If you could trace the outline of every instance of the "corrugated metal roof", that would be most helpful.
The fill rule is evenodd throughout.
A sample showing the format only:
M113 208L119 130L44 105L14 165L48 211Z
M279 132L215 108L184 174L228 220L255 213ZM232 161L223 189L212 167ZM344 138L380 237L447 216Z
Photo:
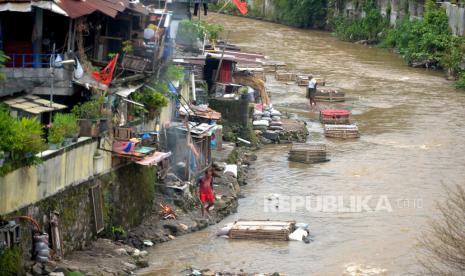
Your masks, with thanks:
M148 11L144 5L140 3L130 3L129 0L53 0L53 2L67 13L70 18L77 18L83 16L88 15L97 11L102 13L113 18L116 17L119 12L123 12L127 10L147 15ZM0 3L30 3L32 0L0 0ZM46 0L41 2L47 2Z
M62 104L54 103L50 107L50 101L41 98L37 96L31 95L27 95L27 96L15 98L4 101L4 103L12 108L21 110L35 115L50 111L66 109L68 107Z

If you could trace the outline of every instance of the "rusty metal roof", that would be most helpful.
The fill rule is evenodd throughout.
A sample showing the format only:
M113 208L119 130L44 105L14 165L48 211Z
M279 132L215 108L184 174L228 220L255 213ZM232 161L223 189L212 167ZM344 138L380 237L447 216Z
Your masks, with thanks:
M83 16L88 15L97 11L102 13L113 18L117 16L117 14L123 12L127 10L138 13L146 15L148 14L148 11L144 5L140 3L130 3L129 0L53 0L53 2L65 11L70 18L77 18ZM31 2L31 0L0 0L0 3L24 3Z

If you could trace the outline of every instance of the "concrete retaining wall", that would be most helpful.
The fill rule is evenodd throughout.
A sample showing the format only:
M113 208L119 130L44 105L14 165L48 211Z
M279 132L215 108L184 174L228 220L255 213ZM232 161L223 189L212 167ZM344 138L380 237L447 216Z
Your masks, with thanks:
M20 168L0 178L0 194L2 199L0 202L0 215L9 213L53 195L69 187L89 180L94 177L94 154L97 150L97 141L89 138L80 138L80 142L56 151L46 151L42 157L43 161L40 165ZM100 152L103 157L103 172L108 172L111 168L111 154L106 152Z

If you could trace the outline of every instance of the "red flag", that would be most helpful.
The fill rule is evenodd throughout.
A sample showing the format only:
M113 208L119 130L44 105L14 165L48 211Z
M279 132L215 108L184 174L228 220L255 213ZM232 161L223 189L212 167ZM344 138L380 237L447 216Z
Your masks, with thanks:
M248 8L246 0L233 0L234 3L242 14L245 15L248 13Z
M106 85L109 85L112 80L113 73L115 69L118 58L118 54L116 54L110 62L102 71L98 72L93 72L92 75L95 80Z

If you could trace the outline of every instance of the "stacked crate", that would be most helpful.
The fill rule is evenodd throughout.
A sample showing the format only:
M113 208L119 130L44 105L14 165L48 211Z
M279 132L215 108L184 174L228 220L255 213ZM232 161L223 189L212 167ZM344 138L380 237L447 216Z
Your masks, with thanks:
M308 164L319 163L328 161L326 145L323 143L318 143L295 143L293 144L289 154L289 160L294 162L298 162Z
M355 124L351 124L349 119L350 115L350 111L344 110L327 109L320 111L320 120L323 125L324 123L324 130L325 136L330 138L351 139L360 137L358 128Z
M295 221L280 221L258 220L240 220L235 222L231 229L228 236L232 239L266 239L281 240L285 241L289 240L289 235L294 231L295 227Z

